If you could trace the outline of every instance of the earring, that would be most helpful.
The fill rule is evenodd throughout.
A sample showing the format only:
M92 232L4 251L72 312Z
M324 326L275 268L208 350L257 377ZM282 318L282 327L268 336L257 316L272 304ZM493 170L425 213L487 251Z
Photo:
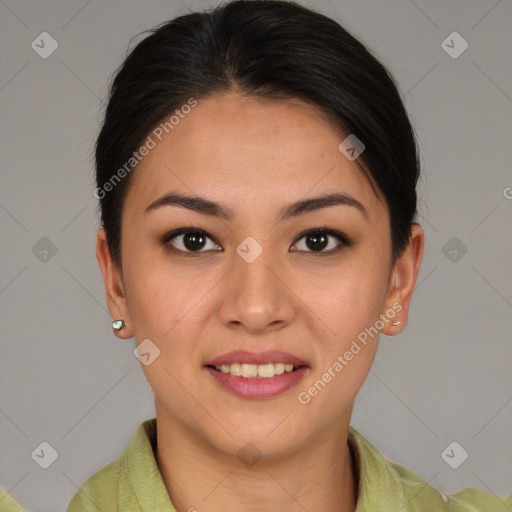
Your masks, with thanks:
M119 331L125 327L125 324L123 320L122 319L120 320L116 320L112 322L112 328L117 331Z
M399 321L396 321L391 324L394 326L396 326L401 324L403 322Z

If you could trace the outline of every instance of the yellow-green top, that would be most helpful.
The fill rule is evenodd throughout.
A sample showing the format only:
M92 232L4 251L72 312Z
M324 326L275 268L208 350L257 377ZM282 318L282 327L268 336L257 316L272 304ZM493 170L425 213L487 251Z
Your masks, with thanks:
M349 445L357 461L359 476L359 494L356 512L512 512L512 496L498 497L478 489L467 488L455 494L448 495L446 502L439 492L410 470L390 462L360 434L353 427L349 427L348 438ZM156 417L144 422L140 425L131 441L117 460L105 466L86 481L68 504L67 512L95 512L99 510L107 512L119 511L126 512L176 512L171 502L154 456L154 448L156 444Z
M7 494L4 490L0 489L0 512L25 512L24 508L11 496Z

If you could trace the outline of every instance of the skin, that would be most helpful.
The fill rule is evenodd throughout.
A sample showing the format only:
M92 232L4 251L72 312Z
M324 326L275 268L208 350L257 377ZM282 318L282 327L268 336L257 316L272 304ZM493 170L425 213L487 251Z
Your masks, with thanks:
M110 257L103 228L97 231L97 256L104 280L108 306L113 319L124 319L126 327L115 335L124 340L134 336L137 344L148 337L162 352L149 366L140 365L155 394L158 445L155 456L171 499L179 512L197 509L203 512L289 510L355 511L357 499L357 477L346 437L355 397L368 375L378 344L377 335L305 406L298 401L298 393L309 389L365 329L399 302L401 309L380 331L389 336L400 334L407 322L409 307L424 250L424 229L414 224L408 248L396 262L392 261L388 209L356 166L337 149L345 136L312 106L297 100L269 101L230 93L198 100L198 105L151 150L134 172L123 210L121 235L122 269L116 267ZM212 359L237 348L260 352L277 348L305 359L310 366L299 385L271 399L244 399L222 389L203 366ZM234 220L219 219L174 206L165 206L144 214L145 207L171 190L207 197L233 208ZM278 222L277 210L298 200L338 191L350 194L365 206L367 217L350 205L333 206ZM159 240L171 230L191 226L205 230L209 237L197 256L171 254ZM305 230L325 227L343 232L356 243L323 257L298 236ZM247 236L253 237L264 251L253 263L247 263L235 250ZM249 442L261 459L249 468L235 454ZM181 236L168 243L186 252ZM324 253L340 244L332 235Z

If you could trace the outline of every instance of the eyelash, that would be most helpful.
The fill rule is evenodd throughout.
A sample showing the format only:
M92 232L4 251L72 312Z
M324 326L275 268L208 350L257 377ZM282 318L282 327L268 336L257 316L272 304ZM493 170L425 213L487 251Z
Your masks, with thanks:
M329 229L325 227L311 229L304 232L299 235L293 245L309 235L314 234L321 234L331 236L337 239L340 244L337 248L326 251L292 251L295 252L306 252L320 257L332 255L339 252L346 247L350 247L354 243L346 235L336 230ZM170 242L179 236L186 234L193 234L202 235L211 240L218 245L206 232L201 229L190 226L191 227L177 229L166 234L161 238L161 243L167 250L175 254L182 255L186 257L196 257L209 251L187 251L175 248ZM214 252L222 252L217 250Z

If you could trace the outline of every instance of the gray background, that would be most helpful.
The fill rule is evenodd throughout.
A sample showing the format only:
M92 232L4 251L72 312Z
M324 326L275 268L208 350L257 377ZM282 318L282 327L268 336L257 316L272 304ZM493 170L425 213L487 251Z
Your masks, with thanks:
M61 511L87 477L118 457L141 422L155 415L152 392L133 353L134 339L121 342L112 334L101 275L95 256L95 236L98 225L93 187L92 149L102 118L102 98L106 97L109 77L123 60L131 37L171 17L211 5L201 1L26 1L0 0L1 68L0 92L2 169L0 196L1 259L0 281L1 331L0 387L0 485L31 511ZM387 458L409 468L445 494L470 486L501 495L512 494L512 379L510 369L512 357L512 172L512 74L511 1L311 0L304 3L333 17L369 46L396 77L419 139L424 174L420 186L420 220L427 233L426 249L407 328L398 337L383 337L372 371L358 396L352 422ZM60 46L51 56L43 60L30 46L43 30L49 32ZM38 466L30 454L45 440L58 452L58 458L47 470ZM455 440L470 454L458 469L452 469L440 455ZM440 44L455 30L469 43L467 51L453 59ZM48 243L49 238L58 252L44 256L40 248ZM460 42L448 43L458 51Z

